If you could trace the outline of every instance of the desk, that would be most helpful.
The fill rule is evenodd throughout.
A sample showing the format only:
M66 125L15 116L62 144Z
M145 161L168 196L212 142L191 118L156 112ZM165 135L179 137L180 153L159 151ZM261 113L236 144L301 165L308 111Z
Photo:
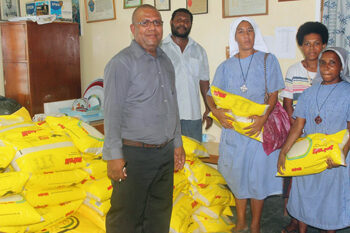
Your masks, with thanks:
M219 153L219 143L215 142L204 142L203 144L204 146L207 150L210 156L208 157L201 158L201 159L203 162L212 164L216 164L218 163Z
M94 121L89 123L90 125L94 127L100 132L103 134L104 134L104 120L97 120L99 121Z

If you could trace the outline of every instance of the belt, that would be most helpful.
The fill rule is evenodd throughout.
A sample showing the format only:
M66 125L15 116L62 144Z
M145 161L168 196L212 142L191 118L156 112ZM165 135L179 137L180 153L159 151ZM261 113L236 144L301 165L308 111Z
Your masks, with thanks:
M122 144L124 145L136 147L147 148L153 148L160 149L166 146L170 141L167 141L161 144L149 144L141 142L129 140L127 139L122 139Z

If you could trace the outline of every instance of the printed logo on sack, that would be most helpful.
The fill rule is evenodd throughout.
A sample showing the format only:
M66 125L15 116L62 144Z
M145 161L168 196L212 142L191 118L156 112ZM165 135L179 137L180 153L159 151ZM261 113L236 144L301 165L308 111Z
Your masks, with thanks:
M224 98L226 97L226 94L218 91L214 91L214 95L217 96Z
M331 145L331 146L323 148L314 148L312 153L315 154L322 152L325 152L333 150L334 145Z
M82 157L77 157L75 158L68 158L65 160L65 164L67 165L72 163L76 164L77 163L81 163L82 161Z

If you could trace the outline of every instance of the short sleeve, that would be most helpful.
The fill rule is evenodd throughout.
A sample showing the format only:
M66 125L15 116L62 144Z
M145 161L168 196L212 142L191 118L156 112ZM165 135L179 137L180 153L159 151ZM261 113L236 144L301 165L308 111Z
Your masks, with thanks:
M304 91L300 96L299 98L296 106L292 116L294 118L298 117L301 118L306 119L306 107L308 106L307 102L307 98L306 97L308 92L306 91Z
M225 79L225 62L218 67L215 73L214 79L212 83L211 82L211 86L215 86L221 89L225 90L226 86L227 88L227 83ZM207 94L207 95L212 96L211 94L211 90L210 88Z
M281 71L280 66L276 57L272 54L270 54L267 58L266 65L266 69L267 87L268 93L271 93L282 89L286 87L285 86L283 76Z
M293 75L290 67L287 71L285 79L285 87L282 91L280 95L283 98L293 99Z

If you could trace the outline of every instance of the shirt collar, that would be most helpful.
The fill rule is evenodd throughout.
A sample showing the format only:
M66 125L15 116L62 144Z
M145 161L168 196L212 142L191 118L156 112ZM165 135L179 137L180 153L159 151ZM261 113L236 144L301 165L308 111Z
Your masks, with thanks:
M172 34L170 33L163 41L162 43L165 44L170 43L174 43L172 44L178 45L172 40L171 36ZM188 45L187 43L186 47L189 47L194 44L194 42L191 37L187 37L189 38Z
M146 52L144 48L143 48L134 40L133 39L130 45L132 51L137 58L139 58L144 55L150 55L150 54ZM157 58L163 55L164 52L158 47L157 48L157 54L156 56Z

